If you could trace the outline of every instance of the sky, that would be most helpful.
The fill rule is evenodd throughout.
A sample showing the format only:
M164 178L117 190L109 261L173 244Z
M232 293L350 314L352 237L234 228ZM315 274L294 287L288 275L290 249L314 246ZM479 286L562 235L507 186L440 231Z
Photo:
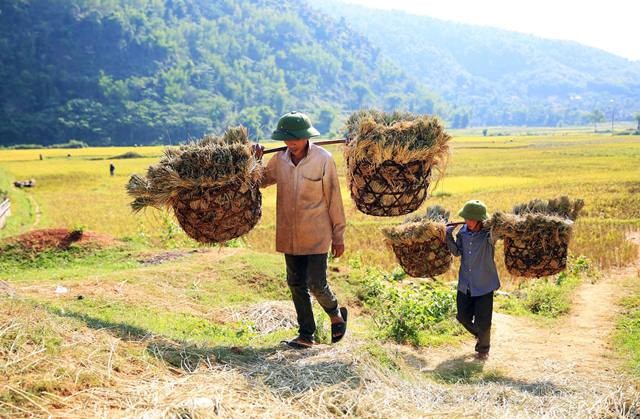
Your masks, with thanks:
M394 9L451 21L494 27L526 33L548 38L576 41L586 45L602 49L631 60L640 60L640 0L608 0L604 1L582 0L439 0L343 0L344 2L382 9Z

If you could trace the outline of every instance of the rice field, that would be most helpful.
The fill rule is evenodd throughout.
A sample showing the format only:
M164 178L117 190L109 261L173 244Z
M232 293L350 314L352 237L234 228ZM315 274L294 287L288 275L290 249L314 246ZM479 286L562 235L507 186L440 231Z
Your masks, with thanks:
M640 227L640 136L616 136L561 132L556 135L488 137L455 137L452 142L451 160L445 177L432 187L431 196L419 211L437 203L454 213L469 199L481 199L488 205L489 211L510 210L514 205L536 198L546 199L561 195L585 199L586 205L576 224L570 252L587 256L603 268L624 264L633 259L636 250L624 238L625 231ZM124 147L59 150L0 150L0 188L9 189L14 205L12 217L0 237L26 230L36 223L38 227L79 227L131 240L145 241L151 246L172 246L195 245L178 229L172 214L152 209L133 215L124 186L133 173L144 173L147 167L157 161L163 147ZM338 166L348 223L346 238L347 251L345 259L357 258L367 263L389 269L395 266L394 254L386 248L380 228L401 222L402 218L384 218L367 216L359 212L349 197L345 176L346 169L340 146L329 146ZM237 244L262 252L274 252L275 218L275 186L263 190L263 216L257 227ZM13 180L35 178L38 186L27 190L18 190L9 185ZM121 159L112 158L127 152L137 152L141 158ZM110 162L116 166L114 177L109 175ZM456 273L452 270L447 275L453 278ZM267 147L279 145L271 142ZM502 275L509 276L503 268Z
M420 348L385 341L378 333L374 313L360 293L372 281L388 281L376 270L369 276L367 267L396 268L393 253L385 247L382 227L400 223L403 218L388 219L361 215L347 194L344 160L337 145L330 148L337 160L348 221L346 257L330 263L331 282L344 304L353 309L348 338L335 346L321 345L306 352L280 350L279 341L294 334L295 316L284 277L284 262L274 251L275 188L264 189L262 221L244 240L234 240L226 249L190 249L195 244L181 232L171 214L151 209L133 215L125 187L132 173L142 173L161 156L162 147L61 150L0 150L0 190L9 190L14 212L0 239L33 227L80 227L135 242L131 245L64 252L44 252L31 260L6 253L0 272L0 346L0 417L81 416L207 417L213 413L228 416L326 417L347 415L373 417L423 416L558 417L633 417L640 405L637 382L618 371L613 349L633 351L632 313L620 321L619 341L610 346L607 335L614 320L601 320L614 311L619 291L614 280L594 280L571 302L579 278L563 277L563 283L539 281L539 296L552 287L558 300L568 299L562 309L573 313L569 319L545 319L503 314L517 311L516 297L497 298L496 329L492 358L487 365L470 360L471 337L454 329L432 330ZM603 268L630 263L637 249L624 237L627 230L640 230L640 137L616 137L578 133L569 135L454 138L448 175L432 188L432 196L419 211L437 203L455 214L468 198L483 199L493 213L536 198L549 198L563 194L586 200L586 206L576 225L571 252L588 256ZM407 280L396 289L424 293L423 301L446 287L431 290L432 282ZM415 309L416 294L403 294L402 299L379 298L402 314ZM330 341L326 314L317 312L319 342ZM36 188L20 190L12 186L13 180L36 178ZM510 280L499 255L503 288L519 285ZM127 152L139 153L140 158L112 159ZM630 279L635 268L618 269ZM455 263L443 281L455 278ZM109 176L109 163L116 165L115 176ZM589 265L581 258L575 269ZM624 300L629 311L635 302Z

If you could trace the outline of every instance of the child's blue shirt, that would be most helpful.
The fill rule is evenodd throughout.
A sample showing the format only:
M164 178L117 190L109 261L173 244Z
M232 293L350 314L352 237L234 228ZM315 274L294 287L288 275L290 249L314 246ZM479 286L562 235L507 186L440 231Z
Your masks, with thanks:
M500 287L499 279L494 259L494 255L495 251L494 242L488 229L482 229L477 232L471 232L465 224L457 234L456 240L453 237L453 227L447 228L446 237L447 245L452 254L456 256L461 256L461 263L459 273L458 290L464 293L468 293L473 297L484 295L496 290Z

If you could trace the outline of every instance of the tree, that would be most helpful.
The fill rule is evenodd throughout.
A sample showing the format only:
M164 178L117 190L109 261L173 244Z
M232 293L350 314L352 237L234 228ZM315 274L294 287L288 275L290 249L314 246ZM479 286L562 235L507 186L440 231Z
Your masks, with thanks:
M403 95L397 93L393 93L386 96L385 100L386 104L386 108L391 111L399 110L398 109L402 106L404 99Z
M44 144L61 143L73 138L82 139L93 145L149 144L163 142L180 142L209 133L221 133L230 124L245 124L253 139L269 134L279 114L296 109L313 114L323 132L334 130L338 115L348 109L366 107L431 109L440 102L425 86L415 81L345 24L337 24L302 2L292 0L235 2L231 0L210 1L196 0L5 0L0 6L0 145L28 142Z
M337 112L334 108L326 107L320 110L317 122L314 125L320 132L322 134L330 133L333 123L337 116Z
M597 123L602 122L606 120L604 115L602 111L598 110L594 110L594 111L588 114L587 115L587 120L592 123L594 124L594 132L597 132Z
M640 112L636 112L634 116L634 117L637 122L637 131L640 132Z
M372 95L371 91L367 85L361 82L357 82L359 83L354 84L351 90L356 96L354 105L355 104L357 108L362 108L364 104L366 98Z

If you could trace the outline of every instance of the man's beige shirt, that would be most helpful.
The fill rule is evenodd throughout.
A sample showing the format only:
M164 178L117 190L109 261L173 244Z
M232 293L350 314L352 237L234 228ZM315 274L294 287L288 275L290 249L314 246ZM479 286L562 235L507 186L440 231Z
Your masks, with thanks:
M346 222L335 162L329 152L309 142L308 154L296 165L292 164L290 150L279 152L268 162L262 182L262 187L277 184L276 225L276 250L285 254L302 255L327 253L332 243L338 245L344 244L344 233Z

